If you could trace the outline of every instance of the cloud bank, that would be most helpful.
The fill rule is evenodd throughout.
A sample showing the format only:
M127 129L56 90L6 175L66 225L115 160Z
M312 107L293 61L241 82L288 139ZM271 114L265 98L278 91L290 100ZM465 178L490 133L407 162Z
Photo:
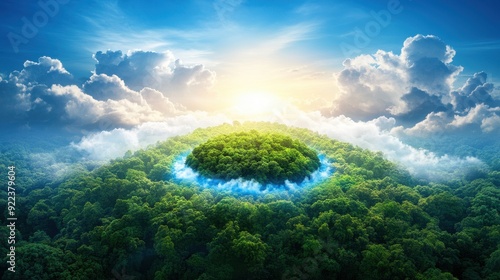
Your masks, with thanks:
M333 117L326 117L317 112L305 112L289 104L280 111L276 111L260 118L261 121L276 122L296 127L306 128L334 139L350 143L357 146L374 151L381 151L390 160L398 163L408 169L411 174L422 179L437 181L442 181L452 178L457 178L472 169L485 168L485 163L474 157L461 158L445 155L441 156L424 149L417 149L402 142L398 137L391 133L396 121L392 118L381 117L367 122L355 121L348 117L343 116ZM154 123L146 123L130 130L118 129L98 133L85 137L78 143L72 144L76 149L87 154L89 159L98 160L105 160L121 156L128 150L136 150L165 139L172 136L186 134L197 128L213 126L224 123L232 123L233 119L223 115L214 116L204 113L198 113L170 119L166 122Z
M381 50L372 55L362 55L344 61L344 68L337 76L342 94L334 101L330 112L332 116L345 115L354 119L367 121L382 116L394 118L401 131L413 136L422 135L439 131L454 132L468 130L474 130L487 133L498 133L500 129L498 121L500 101L493 96L495 88L493 84L487 82L487 74L483 72L477 73L470 77L463 86L457 89L452 89L457 76L462 72L463 67L451 64L456 52L437 37L432 35L417 35L406 39L399 55Z
M108 131L104 131L84 136L79 142L70 144L76 149L86 154L86 160L104 161L123 156L128 150L135 151L146 147L159 141L163 141L170 137L186 134L191 132L195 129L209 127L219 125L230 121L225 115L212 115L205 112L194 112L192 113L170 118L160 122L147 122L130 129L119 128Z
M396 119L382 116L366 122L360 121L356 121L346 116L330 117L326 117L317 112L306 113L294 108L289 108L288 112L278 117L277 120L287 125L306 128L328 136L328 137L353 144L362 148L382 152L386 158L403 166L413 175L423 179L435 181L443 181L452 178L456 178L467 173L467 170L485 168L485 164L480 160L474 157L459 158L454 156L444 155L440 156L430 151L423 149L418 149L406 144L401 140L392 132L395 127Z
M500 112L499 89L487 80L487 74L483 72L476 73L461 86L453 88L456 78L464 68L452 64L456 52L436 36L416 35L405 40L399 54L379 50L374 54L362 55L346 60L342 71L336 75L342 94L333 98L333 104L328 114L317 111L307 112L288 104L281 104L266 114L259 116L258 120L277 122L293 126L311 129L334 139L348 142L366 149L383 152L388 158L405 166L413 175L431 180L442 180L464 173L471 168L482 168L482 162L473 157L460 158L410 146L401 140L410 137L425 139L429 136L471 134L475 137L499 138L500 130ZM125 54L119 50L95 53L95 69L87 80L79 85L58 59L47 57L25 62L22 69L0 77L0 116L11 121L14 126L33 127L46 126L71 132L83 138L70 144L72 148L86 155L85 160L102 161L121 156L128 150L136 150L173 136L188 133L199 127L213 126L239 119L238 115L227 113L212 113L196 110L211 99L210 89L215 82L216 74L201 64L185 65L170 52L131 51Z
M108 51L106 53L98 52L93 56L97 62L95 72L97 74L104 74L110 76L115 75L121 78L128 87L134 90L139 91L145 88L151 88L163 93L167 97L174 101L185 105L195 109L200 105L197 101L202 94L207 94L207 89L213 85L216 77L215 72L205 68L202 64L190 65L184 65L180 59L175 59L174 55L169 51L162 53L147 51L135 51L124 54L120 51Z
M171 52L161 53L138 51L127 54L109 51L105 53L99 52L94 55L97 62L95 72L81 85L77 85L73 77L63 66L61 61L48 57L40 57L38 62L26 61L22 70L13 72L7 77L0 77L0 91L2 99L0 115L8 118L17 126L26 125L30 126L45 125L53 127L65 127L70 130L91 131L109 130L115 128L130 128L148 122L158 122L170 117L188 113L186 106L194 109L206 90L214 82L215 74L201 65L188 66L173 58Z

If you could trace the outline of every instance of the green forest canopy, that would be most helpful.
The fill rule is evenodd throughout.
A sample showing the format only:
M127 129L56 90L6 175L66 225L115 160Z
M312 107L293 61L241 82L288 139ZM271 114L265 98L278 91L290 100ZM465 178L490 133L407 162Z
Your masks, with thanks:
M187 157L186 164L205 177L226 180L237 179L254 180L262 184L284 184L286 180L295 183L299 183L320 167L320 161L315 152L300 141L285 135L274 133L260 133L255 130L247 132L241 132L221 135L210 139L206 142L196 147Z
M500 279L500 172L495 171L444 184L417 181L381 155L302 129L267 123L247 123L199 129L188 135L171 138L150 148L114 161L92 172L81 172L63 181L47 182L46 177L30 168L29 153L12 151L0 155L0 170L6 170L5 162L15 162L18 171L16 195L17 230L16 251L19 257L16 263L16 274L3 273L4 279L298 279ZM170 179L172 165L180 155L219 135L253 130L287 135L301 141L327 157L334 164L336 172L318 185L298 191L240 196L194 185L180 185ZM6 271L7 242L0 242L1 272ZM7 240L8 228L4 226L0 228L0 240ZM1 194L0 204L6 205L7 194ZM0 218L2 224L7 224L5 212Z

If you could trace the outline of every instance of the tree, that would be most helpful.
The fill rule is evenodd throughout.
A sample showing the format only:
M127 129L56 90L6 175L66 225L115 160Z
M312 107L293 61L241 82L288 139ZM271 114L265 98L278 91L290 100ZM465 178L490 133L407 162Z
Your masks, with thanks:
M360 279L411 279L416 274L416 270L413 264L406 257L403 250L399 244L392 245L387 248L378 244L368 245L368 249L363 251L363 259L360 266Z
M261 240L260 235L253 235L245 231L241 231L237 239L233 240L232 250L236 253L236 257L242 260L245 266L249 267L249 271L255 271L258 269L262 269L263 263L266 258L268 246Z
M32 243L23 242L16 247L16 255L19 256L16 260L16 273L5 272L3 279L39 279L43 280L58 279L71 279L67 274L66 270L68 265L72 260L72 258L68 258L63 251L46 244Z
M262 184L283 184L287 180L297 183L301 182L313 172L319 168L320 162L316 153L300 141L284 135L267 133L263 134L256 131L241 132L217 136L194 148L192 152L186 157L186 164L206 177L224 180L228 180L241 178L245 180L254 180Z
M443 192L438 194L429 196L422 201L421 204L422 209L430 215L439 218L439 226L443 229L451 233L455 232L455 224L462 220L465 214L465 204L462 199L451 194L447 192Z

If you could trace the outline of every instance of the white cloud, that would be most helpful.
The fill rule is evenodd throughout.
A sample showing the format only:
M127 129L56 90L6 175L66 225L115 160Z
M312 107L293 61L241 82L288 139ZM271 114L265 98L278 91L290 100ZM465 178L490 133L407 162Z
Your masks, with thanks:
M111 126L103 129L115 127L130 127L138 125L145 122L154 121L159 121L163 119L163 114L157 111L152 110L146 103L140 104L124 99L114 100L109 98L105 101L97 100L84 92L76 86L60 86L56 85L51 87L48 91L49 94L60 98L60 103L64 108L65 114L61 117L72 121L72 125L93 126L107 123Z
M148 104L152 109L162 113L167 116L174 115L185 109L177 105L172 102L160 92L156 90L146 87L139 92L142 97Z
M146 87L152 88L161 92L167 97L174 102L179 103L189 108L196 109L199 104L197 100L203 97L215 81L215 72L205 68L202 64L188 65L183 64L179 59L175 59L171 52L157 53L159 52L134 51L124 54L120 51L107 51L106 53L98 52L93 56L96 60L96 74L105 74L109 76L115 75L122 79L127 87L135 91L139 91Z
M288 125L306 128L328 136L328 137L353 144L363 148L375 151L380 151L390 160L398 163L405 167L414 175L420 178L435 180L446 180L462 174L472 168L483 167L484 164L478 159L473 157L461 158L446 155L439 156L432 152L422 149L417 149L404 143L391 132L391 127L395 122L393 118L380 117L369 122L355 121L345 116L329 117L322 116L319 112L304 113L297 109L291 109L281 121Z
M48 92L50 94L57 97L61 97L61 104L64 108L66 115L62 116L75 121L79 124L88 124L94 123L104 114L105 108L105 103L101 101L96 100L90 96L82 92L81 89L76 86L63 86L57 85L51 87Z
M491 107L496 107L500 106L500 101L497 99L495 99L494 92L495 89L493 84L487 82L487 74L484 72L480 72L474 74L472 78L467 79L466 83L459 89L456 91L451 92L451 103L453 106L455 111L459 112L463 112L468 110L473 107L479 104L485 104Z
M337 115L342 114L363 119L371 119L388 113L389 108L399 104L399 99L406 90L405 85L405 78L402 71L397 70L401 64L400 58L391 53L387 53L379 50L374 56L366 55L359 56L353 59L347 59L344 63L344 70L337 77L340 89L342 93L333 103L333 107L332 114Z
M116 100L123 100L125 99L135 103L142 104L145 102L142 100L141 95L127 87L122 79L115 75L109 76L105 74L93 74L88 81L83 84L83 90L97 100L105 101L109 99Z
M62 62L57 59L53 59L46 56L38 58L38 62L28 60L23 64L24 68L20 71L15 71L10 74L9 79L11 82L24 84L28 85L39 84L44 84L48 86L55 84L70 84L73 80L72 75L63 67Z
M27 61L21 71L15 71L10 74L9 79L0 81L0 88L4 101L0 106L0 114L4 114L14 121L32 125L43 124L49 124L55 127L64 127L74 132L93 130L107 130L119 127L132 127L147 122L161 121L165 118L187 112L186 108L171 101L165 93L148 87L142 88L138 92L130 88L120 76L94 73L81 87L75 85L72 77L59 60L48 57L41 57L37 62ZM168 66L160 68L162 61L171 59L169 53L162 54L151 52L134 52L124 56L119 52L109 52L99 57L106 63L100 69L117 70L121 75L147 83L151 77L157 80L161 80L161 74L170 75L170 85L190 86L195 89L207 86L203 81L209 81L212 77L210 72L205 71L202 65L186 66L177 61L173 61L175 66L172 72ZM153 76L141 71L146 70L154 66L151 70L160 76Z
M429 151L412 147L404 143L391 132L396 120L392 118L380 117L369 122L356 121L344 116L326 117L317 112L305 112L291 106L283 106L280 111L275 111L265 116L261 116L260 120L273 122L277 122L296 127L306 128L337 140L347 142L360 147L374 151L381 151L389 160L399 163L417 177L432 180L446 180L462 174L471 168L482 167L483 163L476 158L471 157L465 158L459 158L447 155L439 156ZM233 121L231 117L222 115L213 116L207 113L197 112L198 113L169 118L164 122L146 123L129 130L119 129L97 133L85 137L78 143L72 145L79 150L88 152L90 159L106 160L123 155L128 150L135 150L144 148L148 145L175 135L186 134L199 127L207 127Z
M496 114L494 114L490 116L485 118L481 121L481 128L484 132L489 133L493 132L494 131L500 131L500 116Z
M500 113L500 107L493 108L489 108L486 104L479 104L470 110L467 114L462 116L456 115L453 120L450 124L450 126L461 127L470 124L480 124L483 129L483 122L486 121L484 128L491 132L493 130L500 127L495 120L499 117L496 113Z
M367 121L382 116L392 116L400 127L397 132L415 136L423 136L438 132L445 133L461 132L465 127L481 129L485 132L492 132L498 130L497 119L500 113L500 100L496 99L494 92L495 88L493 84L487 82L487 75L483 72L476 73L459 89L453 91L453 83L457 75L462 71L462 67L451 64L456 53L453 49L437 37L432 35L417 35L406 39L399 55L379 50L373 55L362 55L344 61L344 70L339 73L337 77L342 94L334 100L331 113L335 115L345 115L354 119Z
M443 112L432 112L427 115L425 119L414 126L410 128L405 129L402 127L397 128L402 132L412 136L426 136L444 130L452 119L447 113Z
M87 129L108 129L118 127L131 127L145 122L158 121L187 111L214 108L216 94L208 90L215 81L215 73L207 69L202 64L185 65L170 52L132 51L125 54L120 51L97 52L94 56L97 62L95 72L80 88L70 82L72 78L59 60L43 56L36 62L27 61L21 71L14 71L7 80L0 81L0 89L10 97L3 105L8 107L3 112L16 110L16 118L34 122L60 122L64 126L83 126ZM345 115L355 120L372 120L382 116L393 117L398 125L403 126L409 134L421 131L453 130L466 124L474 124L487 132L496 131L496 118L500 102L493 97L494 85L486 82L486 73L477 73L460 89L451 92L451 83L462 68L450 64L456 52L435 36L418 35L409 38L404 42L400 55L380 50L373 55L361 55L343 62L345 68L337 77L342 94L335 100L332 110L333 115ZM308 25L298 25L285 32L284 43L304 37L312 27ZM487 113L481 115L486 121L466 121L474 116L474 108L481 103L490 107ZM54 94L65 86L69 87L66 94Z
M435 58L444 63L451 63L456 53L451 47L447 45L436 36L430 35L424 36L420 34L415 36L407 38L403 43L403 47L401 51L401 58L410 66L413 64L418 63L419 60L429 58Z
M393 119L382 117L367 122L355 121L347 117L343 116L332 118L326 118L316 113L308 113L307 117L303 117L301 121L297 122L291 121L289 124L311 129L327 135L332 138L354 144L366 149L383 152L390 160L397 162L408 168L411 173L420 177L432 179L444 179L451 173L456 172L456 169L469 168L480 163L478 159L460 159L446 156L440 157L429 151L416 149L404 143L389 132L390 124L394 123Z
M413 89L417 89L431 96L446 97L449 93L456 76L463 68L450 64L456 52L437 37L431 35L427 36L417 35L405 40L400 55L380 50L373 55L361 55L351 59L347 59L344 63L344 69L338 76L338 80L342 94L334 103L332 113L336 115L343 114L353 117L367 120L383 115L398 115L404 113L408 113L410 109L405 101L400 98Z
M77 143L71 145L78 150L84 152L88 155L86 159L104 161L118 157L123 156L126 151L130 150L134 151L163 140L173 136L186 134L198 128L214 126L231 121L223 115L211 115L205 112L192 112L194 113L169 118L161 122L150 122L139 125L131 129L116 128L110 131L104 131L88 135L84 137Z

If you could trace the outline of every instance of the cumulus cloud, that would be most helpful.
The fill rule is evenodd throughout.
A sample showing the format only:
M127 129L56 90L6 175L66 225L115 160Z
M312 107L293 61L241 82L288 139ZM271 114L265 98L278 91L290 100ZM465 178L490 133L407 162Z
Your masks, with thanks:
M454 90L453 84L457 75L464 69L460 66L456 66L452 64L456 51L434 35L417 35L406 39L399 55L381 50L377 51L374 55L362 55L344 61L344 69L337 76L341 94L334 100L331 112L334 116L345 115L356 120L362 120L367 121L382 116L393 117L401 128L399 130L416 136L418 132L432 133L441 130L452 131L462 131L466 128L474 127L486 132L499 131L498 122L500 101L494 96L495 89L494 85L487 82L487 75L483 72L474 74L461 88Z
M47 95L47 89L54 84L69 85L73 83L73 77L63 66L61 61L44 56L39 58L37 62L31 61L26 61L23 65L23 69L19 71L14 71L6 77L0 79L0 95L1 99L0 106L0 115L14 124L18 124L20 122L24 124L46 124L53 120L55 115L61 111L59 105ZM3 125L7 124L4 121Z
M337 115L344 114L358 119L369 120L388 113L388 108L399 104L399 100L401 93L405 91L404 84L404 76L397 71L391 71L400 67L401 61L397 56L389 52L378 51L374 56L366 55L359 56L353 59L347 59L344 63L344 69L337 77L342 94L333 102L332 114Z
M10 74L9 78L11 82L19 83L28 85L39 84L43 84L49 86L55 84L60 84L67 85L73 83L73 78L71 74L64 68L62 62L57 59L53 59L46 56L38 58L38 62L30 61L29 60L24 63L24 68L20 71L15 71Z
M64 86L55 85L50 88L48 92L53 95L59 97L63 100L65 113L62 117L67 120L71 120L72 124L83 125L95 125L99 123L108 123L112 126L121 127L131 127L149 121L158 121L163 119L163 113L153 110L146 104L142 104L131 101L127 99L108 99L104 101L97 100L85 93L79 88L75 86Z
M459 66L455 66L451 64L456 53L453 49L437 37L432 35L428 36L416 35L417 36L407 38L404 42L400 57L404 62L406 67L405 72L406 72L409 84L431 94L440 96L447 95L452 87L453 82L455 78L463 69Z
M483 104L487 105L491 107L496 107L500 106L500 101L493 97L494 85L487 82L487 74L484 72L474 73L473 77L469 78L463 86L459 89L455 91L451 92L451 103L457 112L463 112L479 104Z
M368 120L383 115L395 115L406 113L406 117L414 117L414 121L423 119L420 113L412 114L411 109L421 110L411 102L416 100L410 96L417 94L433 97L428 100L439 106L440 99L448 93L456 76L463 68L451 64L455 51L435 36L417 36L406 39L399 55L381 50L377 51L374 55L363 55L344 61L344 69L337 77L342 94L334 102L332 113L336 115L343 114L355 118Z
M147 103L152 109L157 111L162 112L167 115L176 115L179 111L183 111L186 109L182 106L172 102L160 92L154 89L146 87L140 91L140 95Z
M163 54L151 52L134 52L129 55L123 55L119 52L111 52L104 53L97 53L96 57L102 60L103 64L96 64L96 72L118 73L130 81L138 90L130 88L122 77L115 74L95 73L81 86L74 83L72 75L65 69L59 60L48 57L41 57L38 62L26 61L22 70L12 72L7 79L0 79L0 93L3 102L0 106L0 115L8 116L14 125L20 126L25 125L31 126L44 125L55 127L63 127L74 132L78 131L107 130L119 127L125 127L129 128L147 122L160 121L165 118L188 112L187 108L171 100L165 93L150 87L142 87L142 84L148 84L150 78L161 82L164 77L162 73L170 73L169 83L179 85L206 86L204 82L210 80L212 72L205 70L201 65L189 66L182 65L179 61L171 61L171 54L167 53ZM169 61L173 63L174 68L168 68ZM157 76L148 74L147 70L153 71ZM164 69L160 67L166 62Z
M481 129L485 132L489 133L494 131L498 131L500 127L500 118L498 110L497 109L497 114L492 114L491 116L484 118L481 122Z
M425 119L428 114L440 112L449 110L450 108L443 104L440 98L434 95L430 95L426 92L414 87L409 91L411 92L405 94L401 97L401 101L404 102L404 105L400 107L397 113L393 110L394 115L397 116L399 123L405 126L413 126L419 122L419 120Z
M229 118L223 115L211 115L205 112L193 112L193 113L169 118L161 122L147 122L130 129L119 128L108 131L104 131L88 135L84 137L78 142L72 144L73 147L86 154L88 159L95 160L104 161L122 156L129 150L134 151L146 147L159 141L163 141L170 137L189 133L197 128L201 128L219 125L226 122L230 122Z
M23 113L29 108L29 104L26 103L26 97L25 86L19 85L9 82L9 80L1 79L0 82L0 94L1 100L0 109L0 117L2 114L10 115L13 120Z
M140 104L144 102L141 97L137 92L130 89L126 86L123 80L119 77L115 75L109 76L105 74L93 74L88 81L83 84L83 90L97 100L105 101L109 99L116 100L121 100L125 99L130 101L136 103Z
M16 120L32 124L47 124L88 129L110 129L118 127L129 127L146 122L159 121L163 118L198 109L212 100L206 90L214 83L215 74L201 65L184 65L169 52L132 51L125 54L120 51L109 51L95 53L96 64L94 74L82 85L75 85L72 77L59 60L43 56L37 62L27 61L21 71L15 71L0 81L0 89L5 100L3 113L8 114ZM335 100L332 115L346 115L352 119L368 121L383 116L391 117L409 134L419 131L437 131L436 125L441 124L440 129L456 130L472 124L486 132L499 131L497 122L499 102L494 95L495 86L487 81L487 75L481 72L474 75L459 89L451 90L452 83L462 68L451 64L456 52L437 37L418 35L405 40L400 55L380 50L373 55L363 55L344 61L344 69L337 76L342 94ZM465 121L472 118L481 104L488 106L488 110L481 110L484 121Z
M53 85L49 87L37 85L30 87L17 86L10 90L11 96L7 97L11 104L16 104L17 120L32 125L47 125L55 127L62 126L72 130L79 129L94 130L111 129L115 127L129 127L150 121L158 121L167 116L175 115L175 106L169 111L157 111L151 108L145 100L142 100L141 93L131 92L127 92L134 95L139 102L134 102L134 99L125 99L127 98L98 100L86 93L79 87L75 85L66 86L58 85Z
M488 131L492 131L496 128L495 124L498 124L497 120L499 116L496 114L500 113L500 107L493 108L489 108L486 104L479 104L470 110L467 114L463 116L457 115L454 116L454 120L449 124L452 126L459 127L468 125L473 124L479 124L483 128Z
M402 127L397 128L394 130L402 133L407 134L411 136L421 136L425 137L430 134L438 132L443 130L443 128L447 127L448 123L451 122L452 118L448 113L442 112L431 112L426 116L424 120L418 123L414 126L410 128L405 129Z
M412 127L406 128L400 128L404 133L414 136L426 136L437 132L444 133L459 133L468 132L494 134L500 134L500 124L498 120L500 119L500 102L490 94L494 88L492 84L486 82L486 74L482 73L476 73L472 78L468 79L464 86L457 91L451 91L452 99L451 103L446 106L446 110L441 107L433 109L425 118L423 121L419 122ZM427 108L433 108L429 104Z
M116 75L123 79L129 87L135 90L139 90L146 86L149 86L161 83L162 76L166 77L172 74L172 70L169 66L174 60L174 55L170 52L161 53L149 51L135 51L127 54L123 54L122 51L113 51L109 50L105 52L98 51L94 56L94 58L97 62L95 66L95 70L96 74Z
M105 74L109 76L115 75L121 78L128 87L133 90L139 91L146 87L152 88L161 92L175 102L181 103L187 107L193 107L199 105L196 101L200 98L200 94L205 93L213 84L215 80L215 72L207 69L201 64L191 65L185 65L179 59L175 59L171 52L166 52L162 53L145 51L135 51L124 54L120 51L108 51L106 52L98 52L93 56L97 62L95 70L96 74Z

